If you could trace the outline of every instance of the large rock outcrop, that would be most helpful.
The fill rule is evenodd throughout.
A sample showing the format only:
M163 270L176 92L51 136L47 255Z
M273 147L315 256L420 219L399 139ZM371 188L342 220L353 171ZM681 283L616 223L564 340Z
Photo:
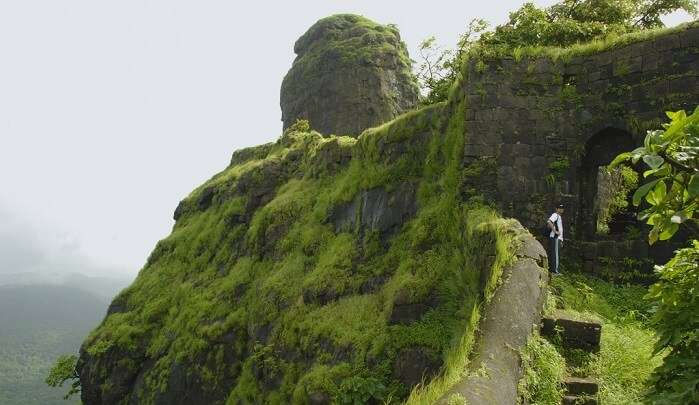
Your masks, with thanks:
M635 94L657 82L674 86L666 74L684 73L684 79L696 82L695 28L629 46L601 54L572 55L567 65L547 58L485 60L468 65L447 102L404 114L384 125L364 130L358 138L320 134L300 124L289 127L277 142L237 152L230 165L182 200L176 211L173 233L158 243L135 282L115 298L104 320L82 344L78 366L84 404L379 403L408 399L410 403L435 403L424 396L445 393L445 382L478 370L466 369L476 324L504 339L482 339L475 356L507 386L497 397L512 397L516 376L517 353L494 357L498 350L520 346L530 321L517 325L498 321L537 316L539 267L544 265L540 247L515 224L516 232L491 209L484 207L478 194L505 200L505 191L523 198L532 191L524 186L545 176L548 145L566 155L575 146L548 135L558 120L584 121L591 111L578 96L617 81L601 73L639 79L646 76L636 70L640 49L666 56L666 44L689 44L677 66L653 70L650 81L631 87L629 106L642 97ZM367 123L342 131L321 126L361 120L360 107L383 105L370 96L355 105L346 101L365 96L323 98L323 91L335 91L363 74L375 68L374 83L413 83L397 78L408 71L401 68L381 77L380 61L394 59L395 66L408 67L396 31L354 16L335 16L320 22L297 43L299 58L284 84L282 103L297 101L319 117L306 115L312 126L325 132L358 133ZM543 114L538 103L554 103L564 96L580 108ZM622 70L608 59L621 52L632 62ZM691 87L671 99L695 101L696 87ZM524 285L532 288L525 301L511 300ZM493 297L484 322L478 316L486 297ZM434 391L412 390L423 379ZM528 167L535 159L539 172ZM576 68L588 73L571 76ZM557 87L553 96L542 95Z
M357 135L367 128L381 124L416 106L418 95L418 88L414 77L411 72L411 65L407 50L396 27L379 25L361 16L344 14L321 19L297 40L294 49L297 56L290 70L284 79L281 90L281 105L284 128L290 127L298 118L309 120L312 128L324 134Z

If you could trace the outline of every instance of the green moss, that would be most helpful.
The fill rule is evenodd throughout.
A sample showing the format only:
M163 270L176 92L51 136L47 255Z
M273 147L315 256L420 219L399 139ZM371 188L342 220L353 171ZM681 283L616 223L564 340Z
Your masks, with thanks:
M86 341L87 350L101 366L102 379L107 383L115 365L108 359L128 353L129 359L152 359L144 373L145 386L141 396L144 403L153 402L155 393L167 390L174 363L186 367L189 377L204 382L207 390L226 394L228 402L305 403L310 395L325 395L335 402L410 399L411 404L438 397L465 372L479 316L479 308L496 287L502 267L512 259L512 237L504 230L507 225L492 209L462 202L465 101L456 88L450 101L407 113L384 125L366 131L356 140L345 137L323 137L301 125L290 128L272 145L238 156L238 161L192 192L183 202L181 214L170 236L159 243L135 282L117 298L126 310L109 315ZM379 187L389 191L404 183L415 185L418 211L390 238L366 228L336 230L330 218L337 207L354 200L363 191ZM421 346L440 357L444 365L439 377L412 392L393 376L393 365L400 351ZM406 324L389 323L394 305L427 301L435 303L417 321ZM330 152L352 157L348 163L315 170ZM485 250L497 258L492 269L484 269L480 257Z

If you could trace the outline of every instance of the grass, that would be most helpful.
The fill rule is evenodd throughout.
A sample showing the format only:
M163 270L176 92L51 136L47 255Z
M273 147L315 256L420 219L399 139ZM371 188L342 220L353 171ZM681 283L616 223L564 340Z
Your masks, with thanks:
M530 404L556 404L560 404L564 392L561 382L566 377L566 361L554 345L536 333L527 343L521 353L523 372L523 376L519 383L518 389L520 396Z
M136 281L117 298L126 311L109 315L85 342L103 396L126 391L128 395L149 404L159 392L171 390L173 366L184 365L192 381L230 402L304 403L310 395L325 395L337 403L372 400L418 403L437 398L465 372L482 303L497 285L501 268L511 260L511 237L505 230L508 224L489 208L462 203L459 194L463 173L461 166L465 132L464 118L465 100L456 98L452 101L409 112L384 125L364 132L358 139L321 135L308 130L290 129L276 142L238 155L233 164L191 193L185 200L172 234L158 244ZM415 184L418 210L391 238L382 240L376 231L359 227L336 230L330 219L336 207L354 200L364 191L379 187L389 192L404 183ZM415 388L404 385L393 376L394 361L402 352L418 347L444 364L438 377ZM409 324L390 324L394 305L432 300L436 303L420 318ZM108 378L118 368L125 376L143 373L143 392L131 392ZM488 251L497 258L481 291L482 261L478 257ZM337 156L351 156L351 161L340 165Z
M518 61L525 57L534 58L543 57L568 62L573 58L595 54L640 42L647 41L664 36L670 35L694 28L699 27L699 21L695 20L672 27L644 30L620 35L611 34L603 38L584 43L579 43L568 47L540 46L531 46L512 49L497 49L493 47L483 47L475 48L471 57L478 61L485 59L489 60L501 58L512 58Z

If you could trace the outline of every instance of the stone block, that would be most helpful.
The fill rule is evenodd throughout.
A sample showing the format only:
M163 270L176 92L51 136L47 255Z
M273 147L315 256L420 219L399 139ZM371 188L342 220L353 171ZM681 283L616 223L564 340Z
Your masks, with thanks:
M666 95L669 93L669 81L666 79L661 79L650 85L650 90L651 94L655 97L658 97Z
M679 35L681 47L685 48L694 47L699 47L699 27L694 27L696 28L689 29Z
M588 395L592 396L597 394L599 390L598 383L594 379L590 378L569 377L564 380L564 384L566 388L566 393L570 395Z
M611 63L613 59L613 55L611 51L605 51L594 56L594 61L597 66L603 66L607 65Z
M582 255L583 259L588 260L592 260L596 258L597 256L597 244L593 242L581 242L580 244L580 248L582 252Z
M631 245L632 255L635 257L648 257L649 251L649 246L647 240L635 240L631 241Z
M593 352L598 352L600 343L601 333L601 324L597 322L577 320L561 314L557 314L551 317L544 317L541 330L541 334L552 339L556 339L559 333L563 345L568 348L575 348Z
M671 74L674 70L673 66L675 57L673 50L668 50L666 51L658 51L658 59L659 71L663 74Z
M573 396L571 395L567 395L563 397L561 404L564 405L597 405L598 401L594 398Z
M687 77L676 77L669 80L669 94L693 92L697 89L687 86Z
M654 47L656 51L663 51L672 50L680 47L680 41L678 35L664 35L666 36L661 36L655 39L654 43Z
M635 56L637 57L633 57L628 60L628 67L629 73L637 73L642 71L643 64L643 60L642 56Z
M597 243L598 255L600 257L613 257L611 258L617 257L617 244L613 241L600 241Z
M649 53L651 54L643 55L642 58L642 70L646 72L651 71L657 70L658 68L658 55L655 53Z
M530 150L530 145L521 143L518 143L511 145L512 155L516 157L519 156L526 156L526 157L530 156L531 151Z
M497 156L497 145L493 144L466 144L464 150L466 156L475 156L479 157L488 156Z
M524 155L525 156L521 155L515 157L514 162L514 170L521 175L528 175L528 173L530 169L530 160L528 156Z

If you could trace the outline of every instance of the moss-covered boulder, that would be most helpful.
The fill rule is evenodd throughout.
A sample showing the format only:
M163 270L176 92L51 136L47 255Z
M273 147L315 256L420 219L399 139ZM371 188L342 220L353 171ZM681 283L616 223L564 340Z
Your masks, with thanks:
M281 105L284 128L290 127L298 118L309 120L312 128L324 134L357 135L365 129L389 121L401 113L413 108L417 105L418 91L416 81L411 72L411 64L405 44L401 40L397 27L390 25L384 26L357 15L342 14L321 19L297 40L294 49L297 56L290 70L284 79L281 90Z

